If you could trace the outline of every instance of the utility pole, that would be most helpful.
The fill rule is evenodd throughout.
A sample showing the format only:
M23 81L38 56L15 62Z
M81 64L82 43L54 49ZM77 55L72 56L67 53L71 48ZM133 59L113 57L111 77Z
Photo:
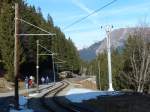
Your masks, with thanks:
M101 87L100 74L100 64L98 60L98 69L99 73L98 82L99 88L101 91Z
M36 66L36 71L37 83L37 93L39 90L39 40L36 41L37 45L37 53Z
M53 68L54 80L54 85L56 81L55 78L55 69L54 60L54 56L53 55L55 54L52 54L52 60Z
M83 72L82 69L82 64L80 70L81 76Z
M40 35L46 36L50 36L50 35L52 36L57 34L53 34L33 24L24 20L19 18L19 7L17 3L15 3L15 29L14 40L15 38L14 47L14 68L15 84L15 108L18 109L19 109L19 97L18 84L18 80L19 72L18 74L19 70L19 55L18 50L19 36L42 36ZM31 26L44 32L46 33L43 34L24 34L26 33L19 34L19 21L23 22ZM39 73L38 70L39 72L38 59L38 54L39 56L38 52L38 48L39 44L38 44L39 42L37 41L37 67L36 65L37 73L37 77ZM37 78L37 90L38 88L38 76Z
M72 67L72 75L73 73L73 65Z
M109 86L108 91L114 91L112 83L112 71L111 67L112 69L111 64L111 52L110 39L110 34L113 27L113 26L108 25L104 27L106 28L105 29L107 37L106 36L107 42L107 52L108 64L108 68L109 82ZM102 26L101 27L102 29Z
M19 107L19 97L18 84L18 80L19 72L18 74L19 70L19 60L18 62L19 58L18 47L19 39L18 41L19 37L17 34L19 34L19 20L18 22L19 14L19 7L17 3L15 3L15 33L14 37L15 41L14 46L14 69L15 83L15 94L14 92L15 96L15 107L18 111Z
M57 68L57 76L58 74L58 64L56 64Z
M91 77L93 74L93 69L91 64Z
M36 70L37 84L37 92L39 88L38 78L39 80L39 56L42 55L40 56L45 55L51 55L52 57L52 62L54 77L54 85L55 83L55 72L54 59L53 55L56 55L56 53L54 53L46 48L47 47L42 46L39 42L39 40L36 41L37 45L37 55L36 66ZM42 54L40 53L39 52L39 47L41 47L42 48L48 52L50 53L45 53L47 54L43 53Z

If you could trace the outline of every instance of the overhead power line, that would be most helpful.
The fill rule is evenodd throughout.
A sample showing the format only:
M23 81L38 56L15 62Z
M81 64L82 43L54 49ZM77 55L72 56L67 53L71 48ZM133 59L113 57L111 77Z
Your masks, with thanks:
M64 30L65 30L78 23L82 21L92 15L100 11L106 7L112 4L118 0L114 0L110 2L98 9L94 11L88 15L82 18L77 20L64 28Z

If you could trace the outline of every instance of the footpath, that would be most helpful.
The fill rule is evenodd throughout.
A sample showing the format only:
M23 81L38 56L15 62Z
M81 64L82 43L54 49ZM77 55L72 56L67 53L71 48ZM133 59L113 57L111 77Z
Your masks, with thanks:
M25 89L19 90L19 95L22 95L27 93L31 93L37 91L37 88L28 88L30 89ZM5 97L14 96L14 90L11 91L3 93L0 93L0 97ZM39 85L39 90L45 89L49 87L53 86L53 83L51 83L47 85Z

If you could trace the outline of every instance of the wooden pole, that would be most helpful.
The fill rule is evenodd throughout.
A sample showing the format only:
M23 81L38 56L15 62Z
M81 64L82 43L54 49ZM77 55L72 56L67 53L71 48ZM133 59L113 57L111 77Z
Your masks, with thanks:
M15 5L15 38L14 36L15 40L14 47L15 45L14 50L14 69L15 83L15 107L18 111L19 107L19 98L18 83L18 76L19 74L18 75L19 69L19 63L18 59L19 61L18 50L18 40L19 36L16 34L19 34L19 30L18 26L19 28L19 23L17 19L19 16L19 7L17 3Z
M98 60L98 69L99 73L98 80L99 90L101 90L101 83L100 78L101 80L100 75L100 62Z
M37 42L37 53L36 66L36 72L37 84L37 92L39 92L39 40L35 41Z

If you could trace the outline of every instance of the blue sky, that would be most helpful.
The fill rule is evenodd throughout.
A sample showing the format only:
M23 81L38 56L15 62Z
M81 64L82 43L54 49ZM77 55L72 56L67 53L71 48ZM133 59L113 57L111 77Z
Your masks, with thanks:
M54 20L54 24L60 27L63 32L64 32L67 38L70 37L73 41L78 49L84 48L89 46L95 42L102 40L105 36L105 34L104 30L100 29L101 24L102 25L113 25L115 29L125 27L132 27L136 26L142 22L142 21L146 21L149 25L150 21L150 0L118 0L114 3L101 11L91 16L77 24L76 24L69 28L65 30L63 29L67 26L77 20L89 14L93 11L99 8L112 1L113 0L25 0L29 5L33 5L37 8L40 7L44 17L47 18L47 15L50 14Z

